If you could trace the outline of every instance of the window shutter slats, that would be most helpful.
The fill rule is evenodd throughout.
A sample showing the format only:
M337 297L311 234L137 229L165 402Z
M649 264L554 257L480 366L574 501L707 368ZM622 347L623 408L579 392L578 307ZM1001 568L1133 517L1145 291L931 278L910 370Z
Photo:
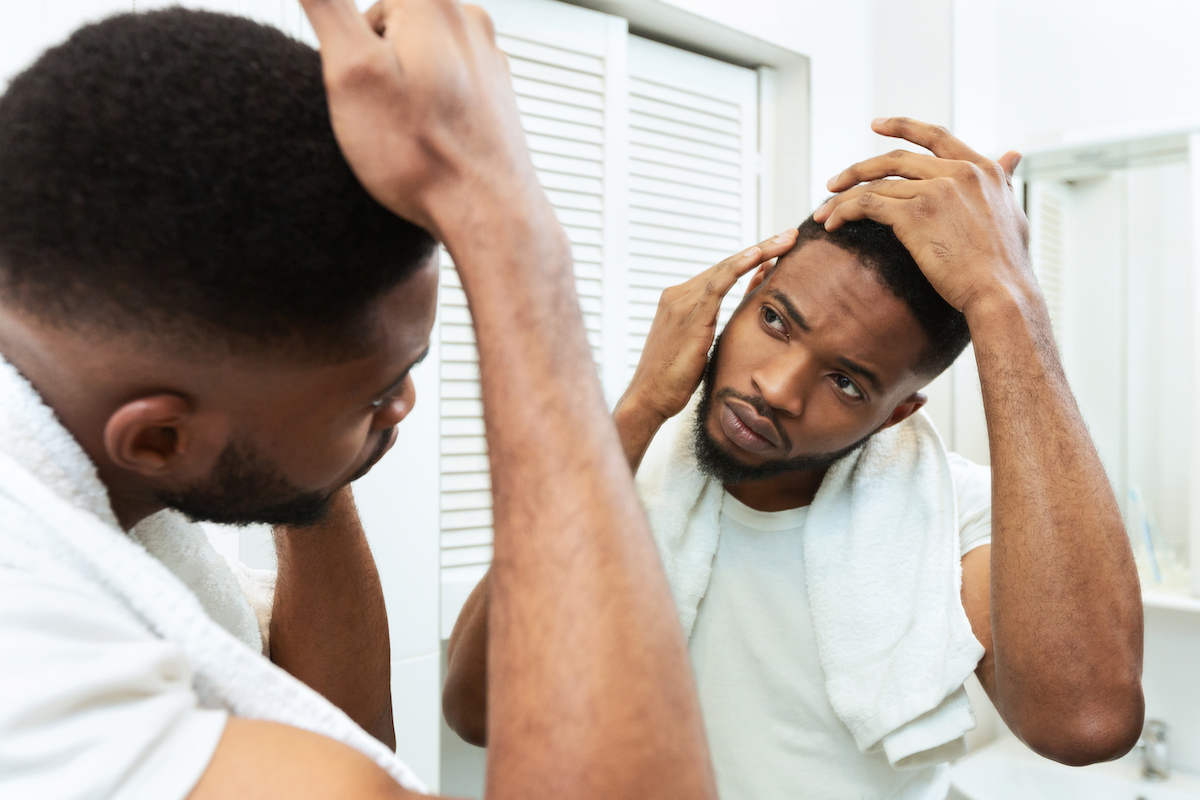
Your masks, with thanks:
M498 44L509 56L518 106L536 173L566 232L575 262L576 288L587 336L610 403L620 394L639 356L662 290L694 275L754 240L756 232L757 75L751 71L627 35L624 20L547 0L483 0L496 25ZM477 355L466 299L449 259L444 255L438 329L440 348L440 393L442 634L447 637L463 601L492 558L491 500Z
M629 217L627 370L630 377L637 363L663 290L684 281L754 241L757 216L757 75L752 71L631 36L629 48L630 97L629 136L630 148ZM742 291L736 286L724 305L720 323L724 324Z
M567 234L576 263L576 286L588 340L598 368L602 364L607 225L605 198L611 129L607 97L609 72L615 68L608 59L612 26L619 24L621 36L626 34L623 20L545 0L494 0L483 3L495 22L499 47L508 55L522 123L537 174ZM448 257L443 260L439 331L442 353L440 378L442 634L447 636L463 600L486 569L492 557L491 501L477 357L466 299Z

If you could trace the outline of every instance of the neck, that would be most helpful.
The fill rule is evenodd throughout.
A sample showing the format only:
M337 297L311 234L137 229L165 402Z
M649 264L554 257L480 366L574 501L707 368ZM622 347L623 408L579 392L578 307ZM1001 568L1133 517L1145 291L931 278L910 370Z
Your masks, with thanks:
M737 484L726 485L725 489L740 502L753 509L766 512L781 511L811 505L828 469L820 469L791 472L756 481L749 481Z
M114 365L97 365L94 353L79 352L70 334L62 331L49 330L0 306L0 353L31 385L96 468L99 479L107 491L111 508L122 528L129 530L141 520L165 507L154 499L153 494L108 460L103 438L104 424L113 401L111 388L90 380L89 376L97 366L101 374Z

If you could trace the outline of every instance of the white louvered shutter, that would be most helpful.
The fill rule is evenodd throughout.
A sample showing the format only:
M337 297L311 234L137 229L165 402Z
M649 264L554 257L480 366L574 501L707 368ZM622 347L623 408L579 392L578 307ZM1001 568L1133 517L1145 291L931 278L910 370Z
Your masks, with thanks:
M1034 271L1046 301L1055 335L1061 348L1064 341L1066 297L1066 232L1069 191L1067 184L1059 181L1033 181L1028 185L1029 195L1028 217L1029 221L1031 259Z
M619 140L623 95L613 99L614 91L623 94L627 29L625 20L547 0L496 0L482 3L495 22L498 43L508 56L522 120L538 176L571 240L581 309L598 369L607 361L603 332L606 315L605 263L621 249L623 227L611 219L624 213L619 203L623 146ZM452 264L443 252L440 306L440 427L442 635L447 637L464 600L487 568L492 556L491 498L476 349L466 299ZM619 295L606 314L620 313Z
M757 74L751 70L633 36L629 39L629 211L628 280L629 324L626 352L626 380L633 375L663 288L680 283L757 240L758 123ZM723 326L742 296L748 276L726 296L719 322Z

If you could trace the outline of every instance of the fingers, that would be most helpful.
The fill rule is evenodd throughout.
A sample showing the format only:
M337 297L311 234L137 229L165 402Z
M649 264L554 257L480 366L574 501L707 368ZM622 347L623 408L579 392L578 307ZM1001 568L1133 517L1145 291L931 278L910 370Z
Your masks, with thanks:
M368 24L377 35L383 35L386 28L384 0L378 0L365 12L364 16Z
M493 21L484 9L476 5L465 5L462 10L466 16L472 23L485 37L487 41L495 43L495 30Z
M928 189L932 181L910 180L895 180L881 179L858 185L828 199L813 214L814 221L825 224L827 230L833 230L828 223L836 209L842 205L863 202L862 198L867 195L876 195L904 199L912 199Z
M827 188L832 192L840 192L860 183L888 177L899 177L911 179L931 179L947 173L948 165L954 163L931 155L902 150L896 150L884 155L875 157L855 164L828 181Z
M904 117L875 119L872 123L872 129L879 134L896 138L901 138L930 150L936 157L963 160L979 163L987 160L955 137L944 127L914 120Z
M1008 152L1001 156L997 163L1003 168L1006 176L1010 183L1016 169L1022 158L1022 154L1014 150Z
M755 268L790 251L794 245L798 234L798 229L790 229L721 262L706 272L708 273L706 283L712 286L714 293L718 294L717 303L727 293L740 278ZM703 272L699 278L706 278Z
M367 36L372 40L376 39L371 27L357 9L353 0L300 0L306 14L320 43L323 60L346 58L362 47Z
M901 180L884 180L862 185L829 199L814 215L814 219L824 222L825 230L834 231L845 223L866 219L871 219L886 225L893 225L899 214L906 209L909 214L926 215L930 207L928 199L931 183L927 181Z

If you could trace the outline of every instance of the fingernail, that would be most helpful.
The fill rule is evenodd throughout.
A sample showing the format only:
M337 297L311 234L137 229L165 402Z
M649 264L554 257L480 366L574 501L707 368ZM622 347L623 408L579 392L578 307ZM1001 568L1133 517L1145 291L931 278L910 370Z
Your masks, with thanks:
M840 178L843 173L839 173L828 180L826 185L828 190L832 191L837 182Z
M772 242L782 244L791 240L794 232L792 229L774 236Z
M752 246L744 251L742 254L743 257L750 258L755 258L759 256L761 252L758 246Z
M889 118L880 117L875 119L871 122L872 127L880 126L887 122Z
M1023 157L1022 155L1018 153L1015 158L1013 164L1014 171L1020 163Z

